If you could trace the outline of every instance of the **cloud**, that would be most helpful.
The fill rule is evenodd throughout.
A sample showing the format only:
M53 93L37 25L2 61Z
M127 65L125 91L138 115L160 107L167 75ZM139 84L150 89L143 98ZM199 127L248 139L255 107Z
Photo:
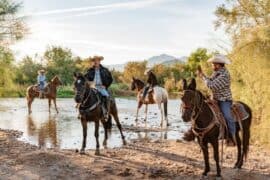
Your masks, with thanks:
M136 9L145 7L166 2L168 2L168 0L139 0L141 1L136 1L121 3L117 3L104 5L92 6L82 7L76 8L62 9L58 9L46 11L37 12L25 14L21 15L21 17L38 16L44 16L61 14L70 13L82 13L77 15L81 16L86 15L87 15L87 11L92 10L95 12L89 12L90 14L97 13L104 13L118 9Z

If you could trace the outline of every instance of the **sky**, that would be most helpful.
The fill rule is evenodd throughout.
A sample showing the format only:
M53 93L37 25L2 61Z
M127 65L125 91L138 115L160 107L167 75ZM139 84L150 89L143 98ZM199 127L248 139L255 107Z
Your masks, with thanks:
M198 47L205 47L214 50L230 43L222 30L215 31L213 22L216 18L214 12L217 6L221 4L223 0L135 0L22 0L23 6L18 16L24 17L29 30L24 39L11 46L18 60L27 55L42 54L48 47L53 45L66 47L71 49L75 56L87 57L95 55L102 55L105 59L104 64L120 64L132 60L142 60L165 53L177 57L187 56Z

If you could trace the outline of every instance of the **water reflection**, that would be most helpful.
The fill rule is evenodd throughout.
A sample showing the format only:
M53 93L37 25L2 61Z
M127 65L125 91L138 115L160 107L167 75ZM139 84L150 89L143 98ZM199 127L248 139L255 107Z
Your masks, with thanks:
M23 135L18 139L36 145L42 148L50 148L73 149L81 147L82 137L82 129L80 121L77 118L77 113L74 107L74 99L58 99L60 114L49 114L47 110L47 101L37 99L33 105L33 114L28 115L26 105L25 99L16 98L14 99L0 99L0 128L22 131ZM149 106L149 114L147 122L144 121L144 114L142 110L139 116L139 120L136 124L135 120L136 108L136 100L121 99L117 98L116 100L119 111L119 117L124 129L124 133L127 141L150 141L172 139L179 139L187 128L189 128L187 124L181 121L179 111L179 100L170 100L168 109L169 111L169 121L171 125L166 129L160 129L160 119L157 106ZM110 148L122 146L122 141L118 129L114 126L108 141L108 147ZM88 123L87 149L95 149L94 125L93 123ZM104 137L104 132L103 128L100 128L100 142L102 142Z
M51 147L52 148L58 148L57 131L56 116L52 116L50 115L48 116L46 121L44 122L38 127L35 123L32 116L31 115L27 117L27 130L28 136L36 136L38 141L38 143L37 145L41 148Z

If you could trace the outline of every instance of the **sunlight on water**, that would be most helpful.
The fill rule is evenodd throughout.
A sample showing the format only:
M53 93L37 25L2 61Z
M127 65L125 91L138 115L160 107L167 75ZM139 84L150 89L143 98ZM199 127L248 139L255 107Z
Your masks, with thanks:
M22 131L23 134L20 140L36 145L40 147L70 149L80 148L82 140L82 128L80 122L77 118L78 113L75 108L75 104L73 99L58 99L57 103L59 107L60 113L56 114L53 108L51 114L48 113L48 104L46 100L35 100L33 104L33 112L30 116L27 114L26 103L25 99L15 98L17 99L0 99L0 128L5 129L9 129ZM184 131L188 128L187 124L181 121L179 109L180 104L179 100L170 100L168 109L170 126L167 130L165 128L161 129L159 126L160 122L160 117L158 109L156 105L151 105L149 108L149 113L147 123L143 122L144 110L142 107L140 114L140 119L136 127L135 118L135 113L137 104L135 100L123 99L116 99L116 100L119 111L119 115L121 123L124 128L124 133L128 142L132 140L141 140L146 139L150 140L167 139L178 139L182 137ZM108 147L112 148L122 146L122 142L120 134L117 128L114 126L108 141ZM95 149L94 127L94 123L88 123L88 130L87 149ZM101 145L104 137L104 131L101 125L100 128L100 141Z

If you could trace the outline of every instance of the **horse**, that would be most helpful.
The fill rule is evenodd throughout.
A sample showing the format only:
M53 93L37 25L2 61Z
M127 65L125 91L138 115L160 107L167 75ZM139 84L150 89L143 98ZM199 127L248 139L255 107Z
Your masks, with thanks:
M48 100L49 108L49 112L52 112L50 111L51 107L51 103L52 99L55 107L56 112L59 113L56 102L57 91L57 87L63 84L58 76L54 76L51 81L49 81L47 85L46 85L44 90L45 92L45 98L49 99ZM34 98L40 97L39 96L39 90L40 92L38 85L32 85L27 88L26 95L27 102L28 108L28 113L31 114L32 112L31 107L34 100Z
M82 146L80 152L81 154L85 154L86 141L87 135L87 122L95 122L95 132L94 132L96 140L96 148L95 155L100 155L99 144L99 128L100 120L103 125L105 131L104 136L103 146L106 147L108 137L107 132L111 127L110 122L111 124L111 117L112 115L120 132L122 139L124 145L126 145L125 137L122 131L122 127L119 120L117 107L114 99L112 98L109 111L110 117L106 123L102 109L101 94L94 88L89 86L89 83L85 77L80 73L74 73L74 84L75 98L74 96L75 101L79 106L81 124L83 129L83 137Z
M187 82L184 78L183 83L183 96L181 97L182 103L181 107L182 109L182 117L185 122L192 122L192 130L196 136L197 133L197 139L203 153L205 165L204 171L202 175L202 179L207 178L207 175L210 170L208 150L208 142L212 145L214 152L214 157L216 164L217 175L216 173L217 180L221 178L221 169L219 163L219 143L220 127L215 121L214 115L212 111L206 101L206 99L200 91L196 89L196 82L194 78L188 86ZM236 121L236 130L237 128L236 137L236 141L238 153L237 160L235 164L234 168L241 169L243 164L244 158L246 159L248 154L249 147L250 133L250 129L252 117L252 113L250 108L242 102L238 102L241 103L246 111L250 115L241 122L242 126ZM242 133L242 140L239 134L241 129Z
M135 121L138 121L138 117L139 109L143 106L141 105L145 104L145 117L144 121L147 121L148 105L151 104L157 104L161 114L161 121L160 125L162 128L163 124L164 117L165 115L166 125L167 126L169 126L168 117L167 107L168 105L168 93L164 88L157 86L156 85L153 89L152 95L151 93L148 93L148 98L143 99L143 92L145 88L146 87L144 82L139 79L137 79L133 77L132 79L131 88L132 91L137 90L137 98L138 104L137 106L136 117ZM164 107L164 113L162 107L162 106L162 102Z

